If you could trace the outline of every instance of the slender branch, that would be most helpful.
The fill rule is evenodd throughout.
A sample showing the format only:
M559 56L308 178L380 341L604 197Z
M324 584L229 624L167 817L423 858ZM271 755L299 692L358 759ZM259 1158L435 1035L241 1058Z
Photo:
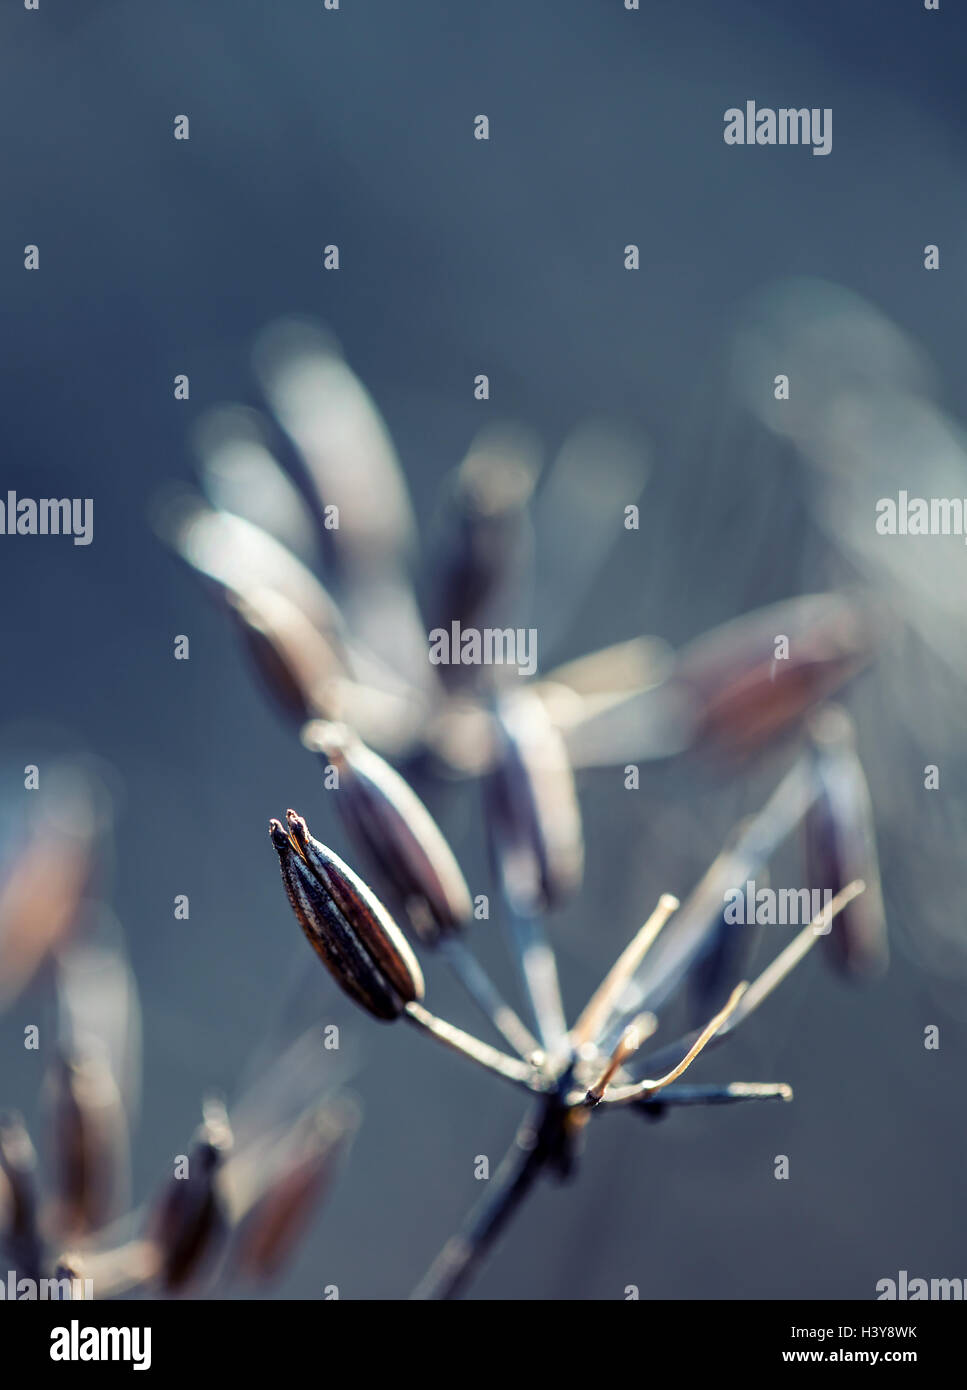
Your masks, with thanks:
M440 937L438 950L471 997L495 1028L523 1059L528 1061L541 1051L540 1044L527 1028L513 1008L503 999L490 977L460 937L446 934Z
M725 1085L671 1085L656 1097L645 1097L634 1103L634 1108L655 1112L666 1106L713 1105L729 1104L760 1100L771 1100L792 1101L793 1090L787 1083L747 1083L738 1082Z
M508 906L507 917L512 945L543 1047L550 1055L555 1056L563 1051L566 1045L567 1027L559 983L555 956L546 938L540 919L520 916Z
M646 1006L655 1010L675 991L721 913L725 891L750 877L762 863L767 862L801 820L819 792L809 760L801 758L796 761L760 811L744 823L732 847L720 853L687 900L650 961L627 986L621 1001L621 1009L610 1016L600 1045L608 1051L620 1035L624 1020Z
M413 1300L443 1300L455 1297L466 1286L529 1191L548 1159L548 1146L543 1125L536 1128L530 1121L525 1121L491 1181L487 1191L470 1212L460 1231L448 1241L411 1295Z
M619 1005L622 993L666 923L680 905L679 900L670 894L663 894L653 912L621 954L589 1001L572 1030L572 1038L575 1048L595 1039L605 1026L611 1014Z
M542 1090L538 1070L522 1061L503 1053L453 1025L435 1016L418 1003L412 1002L407 1004L404 1011L407 1019L422 1031L450 1049L468 1058L490 1072L498 1075L530 1091Z
M748 987L747 982L742 982L733 990L727 1003L709 1022L702 1030L683 1058L663 1076L655 1080L646 1079L634 1085L616 1088L603 1100L604 1104L625 1104L638 1099L650 1097L678 1078L692 1063L709 1042L735 1012ZM588 1092L588 1104L596 1104L596 1099Z

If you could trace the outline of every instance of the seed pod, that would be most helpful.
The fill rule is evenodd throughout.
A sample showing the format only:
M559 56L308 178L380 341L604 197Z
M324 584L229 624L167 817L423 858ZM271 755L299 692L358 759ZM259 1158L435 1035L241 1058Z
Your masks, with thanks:
M840 912L821 943L831 963L845 975L859 979L875 976L885 968L889 955L869 788L855 748L852 723L844 710L828 706L813 719L810 729L814 744L814 769L821 791L804 819L806 875L809 888L836 894L854 879L861 879L867 888Z
M300 610L284 596L268 588L228 597L229 610L234 616L246 650L267 690L285 715L299 725L318 714L334 712L340 681L346 677L346 669L331 641L316 629Z
M275 1166L271 1179L242 1222L237 1255L239 1271L250 1278L265 1279L274 1276L287 1260L306 1229L313 1210L325 1194L336 1175L358 1121L356 1115L347 1120L325 1109L309 1118Z
M453 852L432 816L407 781L345 726L317 721L305 727L302 741L338 772L337 804L349 828L400 903L419 936L430 945L443 932L455 931L472 918L472 898Z
M702 635L680 653L673 678L685 701L694 703L697 720L696 740L736 753L749 753L793 723L870 662L875 641L873 615L850 597L834 593L804 597L757 610ZM777 656L777 641L782 637L788 638L788 656Z
M270 822L270 835L280 857L283 879L292 907L310 943L344 991L375 1017L388 1022L398 1017L406 1004L423 998L424 986L421 970L399 927L375 895L336 854L310 836L305 820L290 809L286 814L288 832L277 819Z
M528 434L501 426L482 432L455 475L449 499L450 541L442 559L440 587L434 603L435 625L448 629L454 620L466 626L479 625L496 594L517 578L531 548L531 531L527 510L539 470L539 451ZM452 683L467 679L468 668L455 663L441 667L441 675Z
M227 1226L224 1202L218 1185L222 1166L233 1142L223 1106L209 1101L205 1108L205 1118L188 1153L188 1177L172 1178L149 1220L149 1236L156 1246L159 1260L158 1277L166 1292L178 1292L197 1275L213 1256L224 1237Z
M56 1057L49 1081L55 1160L56 1225L60 1236L77 1237L94 1231L112 1216L116 1197L127 1170L127 1128L121 1098L108 1063L95 1049Z
M496 762L484 785L492 850L505 892L514 910L522 916L535 916L559 905L579 887L583 876L583 836L576 791L564 743L537 694L524 691L502 698L496 715L498 742Z

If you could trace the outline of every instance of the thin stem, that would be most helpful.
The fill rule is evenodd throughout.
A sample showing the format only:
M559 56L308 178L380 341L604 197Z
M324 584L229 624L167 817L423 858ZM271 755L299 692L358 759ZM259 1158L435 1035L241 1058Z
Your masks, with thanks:
M618 1072L632 1056L636 1053L647 1038L653 1035L659 1023L654 1014L646 1013L639 1016L624 1032L599 1078L587 1091L587 1100L595 1105L600 1101L607 1087Z
M862 880L854 880L837 894L786 947L755 980L749 987L740 1007L724 1031L728 1033L765 1000L808 952L820 936L828 933L832 919L856 897L866 889Z
M560 989L555 956L546 938L540 919L520 916L508 906L507 915L512 944L543 1047L548 1054L555 1056L564 1051L567 1035L567 1026Z
M748 987L747 982L741 982L733 991L725 1006L706 1025L681 1061L663 1076L655 1080L647 1079L631 1086L616 1088L606 1099L604 1103L623 1104L642 1098L650 1097L675 1080L687 1069L737 1008ZM588 1102L594 1103L589 1093Z
M670 1086L657 1097L644 1097L635 1104L638 1109L660 1109L665 1106L712 1105L737 1103L759 1100L773 1100L792 1101L793 1089L786 1083L747 1083L737 1082L726 1085L694 1085Z
M447 1242L410 1297L415 1300L443 1300L455 1297L468 1283L531 1188L548 1158L548 1148L543 1124L537 1128L527 1120L520 1128L510 1149L503 1159L486 1192L469 1214L460 1231Z
M412 1002L406 1005L404 1016L418 1028L451 1050L460 1053L488 1071L530 1091L541 1090L539 1075L535 1068L520 1060L503 1053L453 1025L435 1016L418 1003Z
M442 935L437 949L474 1001L490 1021L494 1027L524 1060L528 1061L541 1051L539 1042L529 1031L512 1007L503 999L490 977L460 937L449 935Z
M709 929L721 916L725 891L752 875L762 863L767 862L801 820L819 792L809 760L801 758L796 761L762 809L744 824L731 848L721 853L685 902L678 917L663 938L654 956L627 986L621 1002L621 1012L610 1015L601 1046L611 1048L620 1032L623 1020L646 1006L656 1011L679 984L706 939Z
M610 1015L620 1004L621 995L665 924L680 905L679 900L670 894L663 894L653 912L619 957L589 1001L572 1030L572 1038L575 1048L595 1039L605 1026Z

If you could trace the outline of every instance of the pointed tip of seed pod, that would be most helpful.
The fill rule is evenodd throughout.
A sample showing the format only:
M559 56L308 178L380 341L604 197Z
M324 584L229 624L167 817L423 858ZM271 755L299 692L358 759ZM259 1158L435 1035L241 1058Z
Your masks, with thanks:
M281 855L291 851L292 847L288 834L278 819L272 818L269 822L269 826L270 836L275 847Z
M294 810L290 808L286 812L286 819L289 836L299 850L304 852L310 837L306 820Z

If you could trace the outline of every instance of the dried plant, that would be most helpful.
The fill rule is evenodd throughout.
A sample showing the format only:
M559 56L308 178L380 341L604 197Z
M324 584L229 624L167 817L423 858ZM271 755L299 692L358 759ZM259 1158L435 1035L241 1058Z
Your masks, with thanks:
M223 600L269 693L325 767L342 818L388 905L291 810L269 825L290 904L311 945L345 993L377 1020L404 1021L530 1096L531 1108L485 1197L418 1286L417 1298L448 1297L460 1291L539 1175L572 1173L591 1118L623 1109L653 1118L677 1107L792 1098L780 1081L692 1086L679 1080L703 1050L721 1044L754 1012L822 936L832 961L852 975L884 963L885 935L868 795L844 714L821 703L870 662L877 642L878 613L865 595L836 593L801 597L739 618L674 655L657 639L637 637L528 679L501 664L432 663L408 567L414 524L401 469L376 409L329 339L302 322L276 325L257 346L256 368L285 440L294 482L279 469L266 425L241 412L223 412L200 446L207 500L184 496L159 519L162 534ZM799 739L810 738L761 812L742 823L682 907L666 893L571 1025L566 1020L546 915L575 896L582 882L584 845L574 769L692 753L746 760L778 738ZM567 624L643 482L641 462L620 434L595 428L571 439L539 488L535 445L518 431L489 430L474 444L447 493L448 529L426 584L428 612L442 631L515 629L547 592L541 561L553 572L553 625ZM494 869L531 1019L526 1023L500 993L470 949L471 895L450 845L413 785L440 776L480 780ZM831 899L765 968L745 979L750 932L723 917L724 894L766 868L777 849L802 824L806 835L808 886L831 891ZM431 1013L423 1004L423 975L406 937L443 956L511 1052L502 1051ZM684 1037L652 1047L659 1009L683 986L704 1021ZM333 593L305 562L307 520L314 522Z
M404 1022L526 1095L529 1111L485 1196L418 1285L414 1297L441 1298L460 1293L539 1176L571 1176L592 1120L623 1110L653 1119L679 1107L792 1099L784 1082L683 1083L688 1067L741 1026L822 937L831 963L850 977L869 976L885 964L885 932L870 805L847 714L824 702L872 660L879 617L866 594L812 594L741 616L674 654L661 639L638 636L542 672L532 663L433 662L409 567L416 528L402 472L379 413L330 340L305 322L272 327L256 349L256 367L284 440L254 413L231 407L211 414L195 435L207 498L185 493L159 511L158 530L218 597L273 703L322 765L341 818L379 890L317 838L294 809L269 824L290 906L310 944L346 996L379 1022ZM98 846L92 817L82 805L72 818L43 813L0 885L0 991L6 999L47 973L59 997L62 1039L46 1088L53 1116L53 1191L40 1193L32 1142L16 1116L0 1123L0 1236L25 1277L91 1277L98 1296L219 1290L232 1278L269 1277L282 1268L359 1120L356 1108L320 1079L318 1059L305 1038L231 1112L211 1098L186 1156L188 1179L175 1175L155 1202L126 1213L127 1140L137 1100L129 1073L138 997L120 943L82 937ZM633 444L619 432L591 426L575 434L542 478L535 443L519 430L489 429L474 443L446 493L444 539L430 551L424 608L444 634L495 632L501 639L538 616L545 647L565 630L642 487L645 471ZM548 916L580 894L586 856L575 770L680 756L728 758L737 768L782 738L792 750L790 766L761 811L741 822L684 903L665 893L571 1024L565 1014ZM475 903L453 849L419 793L439 781L477 783L504 920L530 1018L505 999L471 949ZM750 968L756 932L729 920L722 907L728 891L759 875L797 828L803 831L808 888L826 890L826 903L764 968ZM504 1046L498 1048L428 1010L418 952L435 952L455 974ZM684 988L696 1024L686 1035L655 1043L661 1011ZM315 573L319 548L332 592Z

